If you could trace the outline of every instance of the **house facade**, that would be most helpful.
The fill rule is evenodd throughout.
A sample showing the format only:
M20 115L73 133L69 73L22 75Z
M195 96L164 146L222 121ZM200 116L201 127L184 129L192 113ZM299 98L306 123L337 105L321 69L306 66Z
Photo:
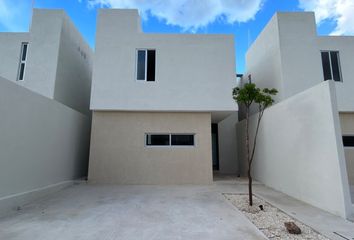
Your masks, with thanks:
M0 39L0 76L48 98L53 99L87 115L90 115L89 104L91 85L92 63L93 52L64 11L60 10L34 9L30 28L29 32L18 33L6 32L0 32Z
M246 76L251 75L252 82L256 83L258 87L276 88L279 92L275 99L277 104L267 112L277 115L266 117L259 142L263 141L259 147L255 170L255 175L266 184L283 192L336 214L349 218L354 217L354 144L354 96L351 92L354 88L354 70L352 66L354 47L354 36L319 36L316 31L315 14L311 12L292 12L275 14L246 53ZM280 139L278 146L263 142L268 139ZM276 132L284 129L284 133L271 132L276 123ZM280 147L284 153L276 150ZM287 170L288 166L292 166L290 171ZM272 142L278 144L278 140Z
M189 183L200 184L211 183L213 167L233 172L237 166L236 147L231 150L225 146L234 142L236 138L236 131L223 131L228 124L233 130L237 115L237 106L232 100L230 92L236 83L235 70L234 41L232 35L164 34L147 34L142 32L140 18L136 10L101 9L98 13L95 54L91 98L91 109L93 113L90 156L89 181L125 184L180 184Z

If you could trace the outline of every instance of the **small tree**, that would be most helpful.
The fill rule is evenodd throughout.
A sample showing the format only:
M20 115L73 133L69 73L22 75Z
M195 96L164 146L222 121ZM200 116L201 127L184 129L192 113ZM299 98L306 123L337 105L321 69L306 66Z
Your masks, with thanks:
M271 89L265 88L263 89L257 88L255 84L250 82L245 84L240 88L236 86L233 90L233 98L236 102L245 106L246 120L246 156L248 165L247 174L248 178L249 198L249 205L253 206L252 181L251 169L255 151L257 141L257 137L260 124L262 118L264 113L265 109L270 106L274 103L272 96L276 95L278 91L275 88ZM258 105L258 110L257 123L255 133L253 140L252 150L250 144L249 127L249 121L250 109L253 104Z

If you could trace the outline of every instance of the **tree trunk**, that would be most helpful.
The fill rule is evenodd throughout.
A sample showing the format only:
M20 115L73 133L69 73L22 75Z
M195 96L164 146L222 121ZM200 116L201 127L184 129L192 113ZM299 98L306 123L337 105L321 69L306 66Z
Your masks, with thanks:
M249 191L249 205L252 206L253 204L253 200L252 185L252 181L251 170L249 166L248 175L248 183L249 187L248 185Z
M250 150L249 139L249 107L250 106L246 107L246 154L248 166L248 170L249 194L249 203L252 207L253 204L252 191L252 185L251 168Z

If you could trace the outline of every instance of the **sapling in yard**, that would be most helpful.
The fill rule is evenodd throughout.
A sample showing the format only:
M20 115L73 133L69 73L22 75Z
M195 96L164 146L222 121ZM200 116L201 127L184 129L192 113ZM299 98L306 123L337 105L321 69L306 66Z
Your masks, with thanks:
M253 206L252 189L252 178L251 169L255 151L256 147L257 139L258 132L261 120L263 116L265 109L274 103L273 95L274 97L278 92L275 88L270 89L266 88L262 89L256 87L256 84L252 83L249 75L249 83L244 84L242 87L235 87L232 94L234 99L238 104L242 104L245 108L246 122L246 138L245 142L246 146L246 157L248 166L247 173L248 178L249 200L249 205ZM250 110L253 105L256 105L258 108L256 130L253 139L253 143L251 147L250 143L249 126Z

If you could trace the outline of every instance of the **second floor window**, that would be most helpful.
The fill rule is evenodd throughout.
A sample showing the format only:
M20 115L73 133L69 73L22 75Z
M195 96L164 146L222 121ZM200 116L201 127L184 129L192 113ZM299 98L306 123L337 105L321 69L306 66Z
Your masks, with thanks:
M341 70L339 56L339 52L337 51L321 51L322 64L323 70L324 79L325 81L327 80L342 81Z
M136 78L137 80L148 81L155 81L155 66L156 50L150 49L139 49L137 50L136 65Z
M22 81L24 80L25 72L26 61L27 57L28 44L29 43L25 42L21 44L21 48L20 59L18 73L17 79L18 81Z

